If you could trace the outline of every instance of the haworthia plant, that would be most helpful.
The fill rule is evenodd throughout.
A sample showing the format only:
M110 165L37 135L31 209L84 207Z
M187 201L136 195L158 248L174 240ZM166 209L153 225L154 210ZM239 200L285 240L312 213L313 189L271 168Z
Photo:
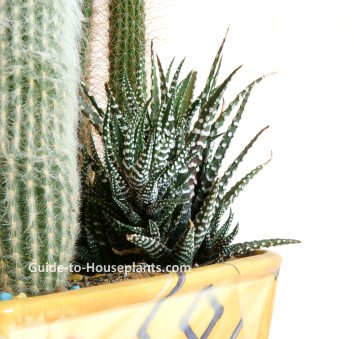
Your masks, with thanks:
M59 265L68 266L73 255L78 226L77 222L79 177L77 169L77 141L76 132L78 116L77 90L80 78L79 69L79 38L81 22L80 0L33 1L0 0L0 290L38 294L50 292L65 284L68 271L54 270L44 273L32 271L39 265Z
M234 98L228 107L222 109L223 94L234 75L240 70L239 66L218 86L217 77L222 56L223 42L215 58L206 84L202 92L196 99L192 100L196 77L195 72L190 73L180 81L182 62L173 73L171 64L166 73L159 59L152 52L151 97L143 103L139 103L139 96L126 76L121 88L126 105L118 106L111 90L107 85L108 104L105 112L98 108L94 99L83 85L89 103L82 106L83 112L91 119L93 135L99 138L104 150L104 160L98 156L97 144L93 140L83 147L84 168L82 177L83 193L82 216L83 220L76 261L80 262L111 263L129 263L133 260L143 260L160 264L199 264L223 261L234 255L245 255L259 248L298 242L289 239L263 240L240 244L234 242L239 227L233 225L232 203L252 178L262 170L264 164L259 165L230 187L229 183L239 164L266 128L262 129L244 148L221 178L219 171L227 148L235 135L251 91L264 77L258 79L250 84ZM225 133L221 131L229 115L234 116ZM225 212L230 216L222 223ZM218 147L213 152L213 145L219 142Z
M143 102L145 98L146 86L145 63L145 35L146 31L145 20L145 0L111 0L109 6L109 41L108 45L109 51L109 82L110 86L119 106L124 105L126 98L124 94L122 85L126 74L129 78L131 87L137 95L139 103Z

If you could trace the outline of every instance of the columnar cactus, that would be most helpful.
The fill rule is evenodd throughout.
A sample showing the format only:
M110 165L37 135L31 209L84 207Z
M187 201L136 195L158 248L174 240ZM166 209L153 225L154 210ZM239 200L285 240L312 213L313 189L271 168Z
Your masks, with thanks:
M109 34L109 83L113 93L119 104L123 103L122 85L124 82L125 73L127 75L134 90L138 92L139 100L143 103L146 89L146 75L144 74L145 52L145 33L146 29L145 22L145 0L111 0L110 5Z
M84 17L84 21L82 27L81 42L80 55L81 65L81 69L84 74L83 75L85 78L86 66L88 57L89 43L89 39L91 24L91 19L93 12L93 0L81 0L82 2L82 13Z
M41 0L0 0L0 290L33 294L47 293L64 284L68 272L67 267L72 256L78 227L77 222L78 202L77 143L76 130L78 117L77 86L79 79L79 56L78 45L81 22L80 0L57 0L53 1ZM32 272L36 268L54 272ZM41 266L47 264L47 269Z

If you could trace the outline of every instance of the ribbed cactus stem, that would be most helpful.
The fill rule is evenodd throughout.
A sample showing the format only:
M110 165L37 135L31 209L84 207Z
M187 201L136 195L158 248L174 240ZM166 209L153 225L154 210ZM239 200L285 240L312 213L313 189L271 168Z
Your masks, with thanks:
M145 0L112 0L110 4L109 35L109 83L113 93L119 104L123 102L122 93L122 87L125 74L127 75L134 90L139 93L141 103L145 95L146 87L146 75L144 70L145 64L145 44L146 40L145 35L146 31L145 20Z
M81 22L80 0L57 0L53 1L41 0L0 0L0 290L33 294L52 292L56 287L64 285L69 270L49 272L30 272L30 264L68 267L74 248L78 226L77 222L78 204L77 141L76 132L78 116L77 89L79 81L79 54L78 45Z
M82 2L82 12L84 19L82 26L81 42L80 55L80 61L82 73L83 78L86 80L85 78L87 74L87 67L88 57L90 49L89 43L89 39L91 24L91 19L93 12L93 0L81 0Z

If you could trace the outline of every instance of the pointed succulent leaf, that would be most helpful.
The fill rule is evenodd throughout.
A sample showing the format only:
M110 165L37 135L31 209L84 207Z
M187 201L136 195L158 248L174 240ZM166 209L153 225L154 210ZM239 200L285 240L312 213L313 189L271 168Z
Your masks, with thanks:
M206 192L207 194L206 184L209 184L210 180L206 180L205 176L207 171L207 166L209 166L214 156L214 148L215 140L219 137L225 134L223 133L218 133L220 134L209 135L209 136L206 141L206 146L202 152L202 159L200 163L200 167L198 173L198 177L200 184L200 188L198 189L199 193L197 197L198 199L202 198L203 201L205 194ZM215 177L210 181L213 182L215 178Z
M113 124L112 133L112 141L114 145L114 150L113 150L116 156L117 162L119 164L119 168L122 168L123 151L124 147L124 141L125 139L123 131L119 123L118 117L115 115L113 115L113 119L112 124Z
M155 59L155 55L153 49L153 43L151 40L151 97L153 98L152 103L152 107L151 118L153 125L156 120L157 120L159 111L160 103L159 86L158 82L157 69Z
M190 224L188 228L177 242L173 248L172 253L172 260L175 264L184 265L192 265L194 254L194 238L195 230L194 226L192 222L190 222Z
M167 230L164 236L164 242L169 248L173 248L176 243L180 238L182 234L184 234L185 230L188 229L190 220L190 210L188 202L184 204L177 206L171 218L167 228L164 228Z
M129 178L130 186L137 190L144 186L149 180L150 176L150 167L153 159L154 143L153 134L151 134L149 139L140 157L137 161L134 166L129 173ZM124 160L123 163L124 165Z
M215 203L218 193L220 178L217 178L210 193L208 197L205 201L200 211L197 215L194 222L195 228L196 229L195 236L195 251L197 251L202 243L211 221L213 216Z
M220 71L222 63L223 56L221 55L219 60L216 66L215 72L210 84L210 89L213 90L215 89L218 78Z
M110 128L111 124L111 103L109 100L107 107L107 111L104 119L103 130L104 151L105 163L111 180L112 192L117 200L125 200L128 193L129 189L124 180L115 166L116 159L114 154Z
M202 158L200 162L197 175L198 187L195 188L197 194L195 204L196 205L200 204L200 202L204 200L206 195L210 189L209 184L214 181L215 177L211 180L210 178L205 178L207 170L207 168L210 164L213 158L215 153L214 148L215 140L219 137L225 133L221 133L219 134L210 135L206 140L206 147L202 151ZM221 110L223 109L221 106Z
M158 225L152 220L150 218L149 223L149 236L154 239L158 241L160 241L160 233Z
M122 163L125 173L126 176L130 171L130 170L133 165L134 161L135 151L134 134L128 132L129 128L128 126L122 127L124 127L123 132L127 131L127 133L125 133L125 137L123 143L123 151L122 149L123 157ZM110 107L109 107L111 111L111 106L113 102L115 106L116 105L113 101L113 97L110 97L109 103ZM117 116L119 123L123 120L122 116L120 113ZM116 128L117 133L116 137L118 138L119 132ZM119 110L118 106L117 105L115 109L119 112ZM136 120L134 120L134 123L136 123ZM118 126L121 128L120 124ZM113 151L112 149L112 153L114 153Z
M153 205L157 200L158 198L158 189L157 180L149 180L148 182L139 189L136 190L136 202L139 207L144 210L145 209L149 206Z
M203 106L197 120L194 125L193 129L190 136L190 140L199 140L202 136L204 140L209 136L210 130L217 107L222 96L225 90L235 74L242 66L239 66L232 71L229 76L225 79L223 83L216 88L215 92L211 95L209 99Z
M175 119L177 124L181 123L183 119L191 121L193 117L186 117L185 114L192 103L195 86L196 76L196 72L190 72L187 76L182 82L178 88L176 97ZM184 128L189 132L189 128L188 126ZM182 124L185 126L185 123Z
M112 228L114 229L125 236L125 235L129 233L130 234L132 233L147 236L148 232L146 228L133 226L126 224L106 213L104 213L105 216L110 223Z
M110 174L115 168L114 169L115 158L114 154L110 128L111 124L111 101L109 100L107 104L107 108L103 124L103 135L104 147L105 163L107 167Z
M210 163L213 156L212 152L208 146L203 152L202 159L199 167L195 168L191 165L189 167L189 172L194 173L193 181L191 187L195 196L192 207L192 214L195 215L195 211L199 211L203 202L207 196L210 191L209 186L209 182L212 184L214 181L216 176L212 179L208 177L207 179L205 178L207 174L206 169L207 165Z
M140 157L144 149L145 143L145 133L146 119L148 115L148 110L151 100L152 99L149 99L144 106L137 115L133 122L131 128L135 128L134 137L135 149L134 158L134 162L136 162Z
M167 84L169 82L170 76L175 59L175 56L171 61L168 67L166 74L166 80Z
M170 146L166 139L166 135L161 135L159 144L155 143L154 152L153 175L154 174L159 173L165 167L169 157L171 148L168 146Z
M94 140L93 137L92 133L90 133L88 142L87 143L87 148L90 154L92 160L91 167L94 172L95 172L95 176L99 177L102 183L105 184L109 182L109 176L104 167L103 166L102 162L98 154L97 148Z
M208 99L209 94L212 89L212 85L215 84L216 78L218 73L218 69L220 68L222 52L226 39L229 29L227 29L226 33L219 48L212 64L211 69L208 76L206 84L202 92L201 96L203 100Z
M186 132L184 122L183 124L183 120L180 124L176 125L176 127L174 135L174 146L170 153L170 158L172 158L183 151L184 148L185 150L186 138Z
M248 173L240 180L224 195L219 203L219 205L223 205L223 208L227 208L232 204L234 200L243 190L248 183L259 173L270 160L268 160L268 162L258 166L252 170Z
M159 156L162 150L163 151L168 152L167 148L165 144L165 135L166 135L165 131L163 127L163 120L164 116L163 112L159 111L159 113L157 117L151 134L153 137L154 144L153 157L152 161L153 163L153 172L158 171L160 168L161 161L159 158ZM164 156L161 157L164 158Z
M175 185L175 187L178 193L178 195L183 201L183 203L190 202L190 193L188 181L186 180L182 185L178 186Z
M197 200L203 199L203 197L210 189L215 177L217 176L223 160L228 149L231 141L234 136L240 121L249 97L254 85L257 81L254 81L242 91L224 112L219 122L224 120L226 116L228 116L235 106L241 101L239 108L235 117L224 134L218 146L212 161L208 162L206 169L205 174L202 180L201 187ZM207 143L210 149L211 140L217 135L218 128L218 124L212 126L211 134L208 139ZM263 79L263 77L258 79L257 78L258 82Z
M225 222L215 233L215 234L212 239L215 244L225 238L226 234L228 233L233 221L234 215L234 214L230 209L230 212L228 218ZM220 210L221 212L221 209Z
M191 129L192 125L193 119L200 108L201 106L202 99L199 97L193 101L188 108L185 114L184 113L185 127L186 131L188 131Z
M195 152L189 155L187 154L186 156L188 149L185 149L179 154L173 162L166 166L166 169L161 173L160 180L160 186L164 187L166 191L168 187L167 185L166 187L166 183L171 183L171 178L173 178L179 173L189 174L189 171L193 172L193 169L188 170L187 166L196 156Z
M174 209L176 206L185 202L185 200L181 199L166 199L164 200L158 201L158 202L154 204L149 206L147 209L147 213L153 215L159 212L163 209Z
M157 262L166 261L166 259L170 256L171 250L169 249L164 245L158 241L149 237L144 236L135 234L130 234L126 236L127 240L131 242L141 248L147 255L152 261Z
M230 143L236 132L244 111L249 97L251 93L253 86L243 95L240 106L235 117L232 121L230 125L224 134L215 153L213 161L211 163L211 167L215 167L219 169L224 158L226 152L230 145ZM210 170L210 172L214 173L216 171Z
M111 107L112 113L118 122L120 128L124 133L128 133L129 129L129 126L126 120L126 119L120 110L115 98L114 97L112 92L108 85L109 84L105 84L106 93L107 93L108 100L111 100Z
M219 116L213 124L211 128L210 136L211 138L215 135L220 133L220 129L224 126L227 119L245 95L250 89L254 87L255 84L257 84L263 80L267 75L264 75L260 77L253 81L244 88L228 106Z
M213 250L212 243L210 235L209 230L208 230L199 249L199 251L196 255L196 259L198 260L199 255L203 257L203 261L208 260L213 256ZM204 259L207 257L209 259Z
M158 216L155 221L159 226L161 231L161 227L165 227L166 223L166 220L172 219L172 217L176 209L176 205L174 208L168 209L163 209L158 215ZM170 227L169 231L169 233L171 229ZM161 232L162 234L162 231Z
M129 126L128 131L125 136L123 155L124 156L123 163L127 173L129 172L134 165L141 154L144 147L144 140L145 120L147 113L149 102L143 108L138 105L135 99L129 99L129 95L127 100L131 100L128 105L131 109L132 114L133 116L130 122Z
M210 164L207 168L207 172L205 178L206 180L210 179L209 185L206 186L206 190L211 186L210 183L213 182L221 166L225 156L227 150L228 150L231 141L234 136L237 129L243 113L250 94L252 89L252 87L246 92L243 98L237 113L235 117L225 133L224 133L222 138L217 148L213 159Z
M163 171L159 174L160 180L161 186L162 186L164 182L168 181L181 171L184 171L188 163L188 159L192 157L192 155L188 156L188 149L185 148L178 153L175 158L168 163L166 165Z
M83 91L88 98L92 105L96 110L101 119L103 119L104 115L104 111L103 110L96 101L95 97L93 95L89 90L85 84L83 83L81 83L81 88L82 86Z
M237 223L237 224L231 232L230 234L229 234L225 237L216 241L213 243L213 247L214 251L219 251L228 246L232 244L232 243L235 239L238 233L239 227L239 223Z
M263 132L269 128L269 126L266 126L259 132L256 135L246 146L238 156L229 166L226 170L222 178L220 185L220 192L221 196L223 193L227 188L231 180L236 172L239 165L243 160L243 159L248 152L252 147L253 145L261 135Z
M300 241L291 239L266 239L264 240L260 240L248 242L239 243L231 245L221 251L220 256L219 254L218 262L223 262L229 259L233 256L246 255L256 250L263 248L267 248L269 247L283 245L300 243Z
M228 84L231 80L235 73L239 70L241 66L240 66L234 70L221 85L217 87L215 91L208 100L202 108L201 111L188 140L189 142L189 147L193 148L197 151L197 155L189 165L189 168L197 168L202 161L202 156L204 149L209 145L207 140L210 134L210 130L215 113L220 102L220 99ZM194 190L194 185L191 181L191 189Z
M131 223L135 225L140 225L142 224L142 220L140 215L136 212L134 210L130 203L127 201L118 200L113 194L113 199L117 206L121 211L126 219Z
M176 182L175 185L176 188L181 186L182 185L186 182L188 182L188 180L195 172L195 168L187 168L182 171L178 172L180 173ZM188 194L190 197L190 190L189 186L187 187L185 187L184 190L188 190ZM190 159L192 160L194 157Z
M125 74L124 79L124 99L125 103L126 111L131 120L133 120L135 116L139 114L140 110L140 107L137 99L129 80L127 74Z
M100 131L102 127L102 119L99 114L98 114L83 100L81 96L80 97L79 95L78 100L79 98L80 112L88 118L92 126L98 131Z
M214 215L209 229L209 233L212 239L214 239L217 232L220 227L220 225L221 219L224 213L224 210L221 205L216 211ZM231 211L230 209L229 217L230 217Z
M166 105L163 105L162 110L162 117L163 115L162 121L162 125L163 135L170 137L172 136L175 130L175 105L174 107L176 93L171 93L173 94L168 94L169 97L167 102Z
M166 102L168 97L167 94L167 83L162 64L157 54L156 56L157 62L160 78L160 85L161 101L161 105L164 105Z
M171 83L169 90L169 96L173 96L171 95L176 92L177 88L178 81L180 74L182 68L185 61L185 57L180 63L177 68L174 75L172 80Z
M158 222L155 223L158 225L158 226L160 234L160 242L164 243L165 244L167 239L169 236L170 235L169 230L171 227L172 223L172 219L173 213L169 214L163 221L161 217L160 217Z

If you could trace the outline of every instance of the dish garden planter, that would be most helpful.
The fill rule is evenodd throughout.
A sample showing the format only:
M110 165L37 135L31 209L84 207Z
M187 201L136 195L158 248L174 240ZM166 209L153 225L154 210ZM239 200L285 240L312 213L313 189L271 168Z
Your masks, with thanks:
M280 256L271 252L258 251L255 255L208 266L195 268L188 272L169 273L156 276L85 288L75 291L70 291L22 299L16 299L0 303L0 336L11 339L30 338L49 338L53 339L74 338L96 339L125 338L229 338L266 339L268 336L280 263Z

